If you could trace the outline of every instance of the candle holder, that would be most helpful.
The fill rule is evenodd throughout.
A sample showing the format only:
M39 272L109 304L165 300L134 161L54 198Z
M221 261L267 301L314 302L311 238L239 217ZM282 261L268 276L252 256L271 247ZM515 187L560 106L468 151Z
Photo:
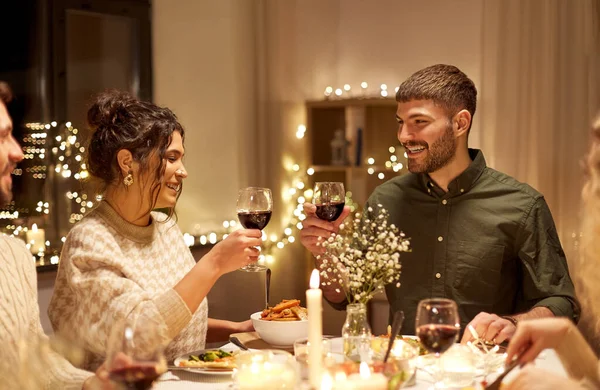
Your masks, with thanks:
M300 381L300 377L296 363L293 357L290 353L280 350L256 350L243 352L237 355L236 360L236 369L234 369L233 378L238 390L285 389L294 389Z

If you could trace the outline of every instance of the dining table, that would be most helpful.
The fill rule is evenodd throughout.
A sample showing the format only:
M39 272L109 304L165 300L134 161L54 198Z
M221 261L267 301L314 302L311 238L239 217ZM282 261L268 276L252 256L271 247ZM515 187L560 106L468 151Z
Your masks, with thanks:
M220 373L216 375L204 372L197 372L192 370L178 369L173 369L162 375L154 384L152 389L157 390L182 390L186 389L195 390L222 390L220 389L235 390L238 388L234 382L231 375ZM535 362L536 367L543 368L554 374L561 376L566 377L567 375L563 366L554 350L547 349L541 352ZM425 370L417 369L416 384L404 388L415 390L427 390L432 388L434 383L433 377ZM239 347L231 343L227 343L219 348L230 351L239 350ZM519 367L508 374L504 381L509 381L518 372ZM303 390L309 390L310 388L307 383L303 383L297 388ZM488 380L493 380L495 376L493 374L488 377Z

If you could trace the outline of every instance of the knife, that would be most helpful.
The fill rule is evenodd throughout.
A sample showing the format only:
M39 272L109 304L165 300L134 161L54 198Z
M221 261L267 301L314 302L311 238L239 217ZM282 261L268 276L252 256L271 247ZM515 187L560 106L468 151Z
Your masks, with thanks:
M515 358L512 362L506 365L504 371L490 384L485 386L484 390L499 390L502 382L506 375L516 367L519 366L519 359Z

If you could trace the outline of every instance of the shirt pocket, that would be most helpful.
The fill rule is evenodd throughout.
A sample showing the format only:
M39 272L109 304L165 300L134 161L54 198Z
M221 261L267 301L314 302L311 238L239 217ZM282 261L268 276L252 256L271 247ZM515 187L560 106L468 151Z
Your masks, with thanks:
M471 241L459 241L458 244L455 268L455 276L453 285L455 298L459 304L465 304L478 306L482 309L485 307L491 307L497 298L497 294L501 280L501 271L505 247L502 245Z

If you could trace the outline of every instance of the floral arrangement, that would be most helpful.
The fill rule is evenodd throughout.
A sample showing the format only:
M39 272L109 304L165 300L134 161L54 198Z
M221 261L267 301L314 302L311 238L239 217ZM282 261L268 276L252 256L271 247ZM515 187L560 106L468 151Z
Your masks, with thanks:
M338 283L343 289L349 303L361 303L365 304L380 290L387 284L395 284L398 288L401 271L400 252L410 252L410 240L393 224L388 224L389 212L378 203L378 212L376 216L372 207L368 207L366 214L356 213L349 223L340 225L340 230L338 234L332 233L330 237L317 243L325 249L325 253L316 257L321 261L320 268L324 286Z

